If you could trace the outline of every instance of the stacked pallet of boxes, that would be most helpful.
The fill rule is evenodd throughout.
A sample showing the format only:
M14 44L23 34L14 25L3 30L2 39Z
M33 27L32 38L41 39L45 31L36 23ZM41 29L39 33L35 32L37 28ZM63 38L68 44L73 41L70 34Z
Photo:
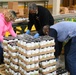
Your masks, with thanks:
M55 50L54 48L55 42L54 44L54 39L48 36L43 36L37 39L35 39L31 36L29 36L25 34L21 34L21 35L18 36L20 37L15 38L14 41L9 42L8 45L4 45L4 52L5 50L4 54L5 66L7 67L6 70L6 71L10 73L10 75L18 75L16 74L21 75L52 75L50 74L56 75L56 60L53 58L55 58L54 55ZM6 54L9 55L7 59L6 58ZM7 63L9 62L9 64ZM8 62L7 61L8 59Z
M18 73L18 67L19 69L18 62L18 53L17 49L16 42L13 42L9 44L8 47L10 58L10 64L9 71L11 75L17 75Z
M19 57L19 73L20 71L19 75L39 75L39 55L38 57L39 53L39 43L37 42L33 39L27 36L23 35L20 37L24 39L19 39L17 45L18 45Z
M15 39L11 37L11 41L9 37L7 41L7 38L6 41L5 39L3 43L4 47L3 45L4 49L4 59L6 70L5 68L6 73L10 75L15 75L13 74L17 75L18 73L18 55L17 50L16 39Z
M8 47L8 40L4 40L3 44L4 52L4 56L5 68L6 73L9 73L9 69L10 61L9 51L7 45Z
M54 48L55 42L54 44L54 39L48 36L44 36L39 39L41 39L40 44L40 54L39 59L40 63L39 61L40 68L39 71L40 69L40 74L43 75L56 75L56 60L53 58L55 58L54 54L55 50Z

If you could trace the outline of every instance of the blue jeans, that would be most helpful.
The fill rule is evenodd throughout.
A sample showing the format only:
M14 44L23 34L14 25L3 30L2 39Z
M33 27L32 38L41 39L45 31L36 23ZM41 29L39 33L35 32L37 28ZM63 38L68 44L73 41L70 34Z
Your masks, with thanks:
M3 53L3 49L0 41L0 64L2 64L4 60Z
M76 37L73 37L71 40L70 44L68 45L66 45L66 46L68 50L67 54L66 59L70 73L70 75L76 75Z
M65 57L64 55L65 59L65 68L68 72L69 70L69 68L67 62L67 56L69 52L71 44L71 38L66 44L64 47L64 53Z

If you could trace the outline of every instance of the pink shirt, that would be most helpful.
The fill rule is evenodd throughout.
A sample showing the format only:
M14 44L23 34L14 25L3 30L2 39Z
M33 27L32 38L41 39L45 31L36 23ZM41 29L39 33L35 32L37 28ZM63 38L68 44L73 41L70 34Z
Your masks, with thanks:
M6 31L7 31L14 37L16 37L16 33L14 31L12 27L12 22L7 22L5 19L3 14L1 12L0 15L0 41L2 42L3 41L3 37Z

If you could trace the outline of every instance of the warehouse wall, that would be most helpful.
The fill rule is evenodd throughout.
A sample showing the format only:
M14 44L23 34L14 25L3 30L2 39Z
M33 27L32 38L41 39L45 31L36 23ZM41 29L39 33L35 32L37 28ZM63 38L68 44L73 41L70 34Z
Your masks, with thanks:
M49 0L48 4L48 8L51 13L52 13L52 5L53 7L52 3L53 5L53 0ZM22 9L19 11L24 10L24 3L20 2L18 4L18 9ZM2 7L4 8L8 8L8 3L3 3ZM36 4L43 5L44 7L44 3L38 3ZM63 0L59 0L61 1L60 3L62 6ZM23 13L22 11L21 14Z
M49 4L48 2L49 6L51 4L52 5L53 4L53 0L49 0ZM64 0L61 0L60 4L61 3L62 5L63 1Z
M51 6L52 6L53 2L53 0L49 0L48 5ZM7 3L3 3L3 6L1 7L7 8L8 7ZM23 3L20 2L19 5L20 7L23 6ZM61 3L62 5L63 0L61 0L60 4Z

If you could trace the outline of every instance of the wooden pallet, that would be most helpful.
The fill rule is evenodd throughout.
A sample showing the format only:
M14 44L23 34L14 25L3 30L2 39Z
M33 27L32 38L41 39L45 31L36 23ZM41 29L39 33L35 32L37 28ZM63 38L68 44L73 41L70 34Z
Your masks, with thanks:
M5 67L3 63L1 66L0 64L0 75L6 75L5 71Z

